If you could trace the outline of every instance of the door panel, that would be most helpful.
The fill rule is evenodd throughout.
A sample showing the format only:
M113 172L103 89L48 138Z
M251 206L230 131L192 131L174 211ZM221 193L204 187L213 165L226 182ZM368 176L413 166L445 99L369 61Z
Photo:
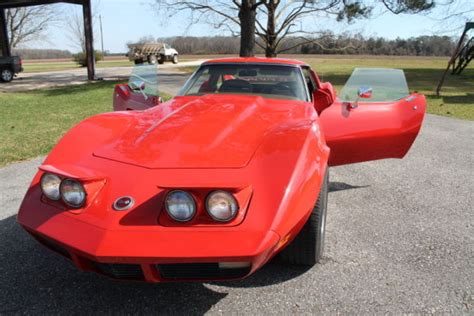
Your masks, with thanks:
M331 149L329 165L334 166L380 159L389 158L403 158L410 148L420 130L426 107L426 101L424 96L419 94L413 94L401 100L393 102L359 102L356 108L353 108L354 102L343 102L338 100L320 114L320 123L328 145Z
M115 86L113 102L113 107L115 111L132 110L143 110L158 105L160 101L158 85L158 81L157 64L151 64L145 65L143 64L137 64L133 68L127 84L118 84Z
M117 84L114 89L113 106L114 111L137 110L144 110L157 105L160 103L160 99L158 96L150 95L146 95L146 99L142 93L133 91L129 88L128 84Z

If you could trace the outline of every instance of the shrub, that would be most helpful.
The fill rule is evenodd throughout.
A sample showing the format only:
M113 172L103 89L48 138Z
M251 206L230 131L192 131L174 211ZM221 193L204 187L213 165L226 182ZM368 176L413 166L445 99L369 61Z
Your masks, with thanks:
M85 52L81 52L73 55L73 60L77 63L83 67L86 67L87 65L87 56ZM103 54L99 51L95 51L95 60L96 62L102 60L103 58Z

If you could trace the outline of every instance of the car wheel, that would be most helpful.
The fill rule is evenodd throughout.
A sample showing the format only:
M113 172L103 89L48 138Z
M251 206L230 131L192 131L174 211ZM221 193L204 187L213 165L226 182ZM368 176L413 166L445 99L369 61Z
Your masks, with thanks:
M134 60L135 65L138 65L143 64L143 59L138 59Z
M157 60L157 59L156 55L149 55L147 58L148 63L152 65L155 64L156 64Z
M8 82L12 81L14 75L12 71L9 69L4 69L1 71L1 75L0 77L2 82Z
M174 55L172 59L173 64L178 64L179 61L178 56L179 55Z
M164 55L160 55L160 59L159 57L158 62L160 64L163 64L165 60L165 56Z
M323 255L324 249L325 231L327 208L329 174L329 170L327 169L319 195L314 207L309 218L296 238L281 252L280 256L282 260L288 263L300 265L313 265L319 262Z

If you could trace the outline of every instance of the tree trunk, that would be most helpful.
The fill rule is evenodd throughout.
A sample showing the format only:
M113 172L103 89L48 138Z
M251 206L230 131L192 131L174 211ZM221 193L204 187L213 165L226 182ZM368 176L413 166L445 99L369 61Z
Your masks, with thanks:
M255 54L255 31L256 15L255 0L243 0L239 12L239 18L241 26L240 57L253 57Z
M278 6L278 2L274 0L271 0L266 4L268 16L266 38L266 46L265 53L267 58L277 57L276 47L277 37L275 33L276 32L275 17L276 7Z

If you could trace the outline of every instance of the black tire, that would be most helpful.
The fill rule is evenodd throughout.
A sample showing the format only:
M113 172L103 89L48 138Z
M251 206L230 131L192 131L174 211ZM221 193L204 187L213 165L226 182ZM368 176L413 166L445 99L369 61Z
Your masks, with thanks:
M156 55L148 55L147 58L148 63L151 65L156 64L157 60L157 59Z
M159 57L158 62L160 64L163 64L165 60L165 56L164 55L160 55L160 59Z
M172 59L172 63L174 64L178 64L179 60L178 55L174 54L176 55L173 55Z
M325 226L326 222L329 174L329 170L327 169L319 195L311 214L308 220L305 224L300 232L292 242L281 252L280 257L282 260L290 264L311 266L320 262L324 252Z
M3 82L11 82L13 80L14 74L12 70L7 68L3 69L2 69L0 73L0 80Z
M143 59L138 59L134 60L135 65L138 65L143 64Z

